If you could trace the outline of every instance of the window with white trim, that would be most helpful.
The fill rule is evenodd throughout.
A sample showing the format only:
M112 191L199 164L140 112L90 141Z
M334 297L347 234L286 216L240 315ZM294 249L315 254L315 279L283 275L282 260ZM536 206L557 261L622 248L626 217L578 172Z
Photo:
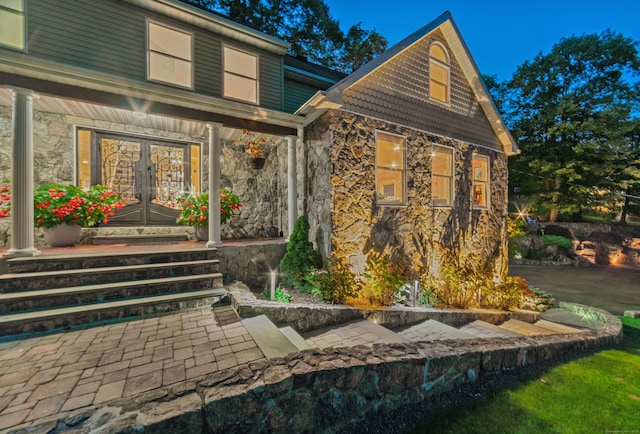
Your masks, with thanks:
M432 201L434 206L439 207L451 207L453 203L454 180L453 175L453 149L441 146L433 146L432 155Z
M445 103L449 103L450 87L450 63L448 54L445 48L439 43L433 43L430 47L429 55L430 54L429 72L430 82L430 97L437 100Z
M258 56L226 46L223 48L224 68L224 75L223 80L224 85L223 97L258 104Z
M474 154L472 164L472 175L473 185L472 189L473 205L474 208L488 208L489 204L489 157L482 155Z
M406 166L405 155L406 141L405 137L377 131L376 134L376 183L377 203L383 205L402 205L406 203Z
M0 45L20 50L24 50L25 46L25 5L24 0L0 0Z
M188 32L169 27L159 23L148 21L148 80L170 84L189 89L193 89L193 34Z

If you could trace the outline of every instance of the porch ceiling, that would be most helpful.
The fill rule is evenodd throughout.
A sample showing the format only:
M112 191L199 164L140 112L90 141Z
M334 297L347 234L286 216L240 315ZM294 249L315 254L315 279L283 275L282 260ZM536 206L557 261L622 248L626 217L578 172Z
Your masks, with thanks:
M88 103L80 101L45 95L41 95L33 101L34 110L109 122L167 131L179 132L194 137L208 136L208 130L205 122L197 122L174 117L150 114L143 119L136 117L133 111L114 107ZM238 136L241 130L232 127L222 127L220 135L223 140L235 140ZM0 106L12 106L12 96L8 89L0 87ZM274 140L279 143L284 141L284 137L273 136ZM77 125L82 125L79 119Z

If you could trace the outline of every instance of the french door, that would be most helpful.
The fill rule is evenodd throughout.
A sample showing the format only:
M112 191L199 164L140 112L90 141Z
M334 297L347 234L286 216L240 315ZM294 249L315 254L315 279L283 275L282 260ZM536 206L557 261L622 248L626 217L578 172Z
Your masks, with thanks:
M91 183L103 185L117 193L122 197L126 205L110 219L110 225L134 226L173 225L179 212L176 206L176 199L193 187L193 180L197 178L196 190L199 190L199 154L200 146L183 143L177 143L149 138L132 137L104 132L92 132L92 153Z

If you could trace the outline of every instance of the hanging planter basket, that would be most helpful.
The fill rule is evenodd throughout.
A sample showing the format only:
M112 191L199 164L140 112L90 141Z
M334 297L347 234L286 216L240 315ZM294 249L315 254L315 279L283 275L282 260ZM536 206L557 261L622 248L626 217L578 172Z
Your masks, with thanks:
M251 166L255 169L261 169L264 167L266 159L264 158L258 157L260 158L251 158Z

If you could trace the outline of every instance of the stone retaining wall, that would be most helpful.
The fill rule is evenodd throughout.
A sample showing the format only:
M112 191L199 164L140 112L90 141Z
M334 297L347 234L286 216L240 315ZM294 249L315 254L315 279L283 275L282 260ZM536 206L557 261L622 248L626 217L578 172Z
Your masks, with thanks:
M367 310L341 305L324 305L285 304L278 302L259 300L250 293L232 293L234 307L241 317L252 317L264 314L278 326L289 325L300 332L304 332L328 327L358 319L367 319L391 329L432 319L454 327L459 327L476 320L480 320L494 324L498 324L512 318L531 323L537 321L540 317L539 313L527 311L511 312L484 309L472 310L461 310L430 308L393 307L382 310Z
M377 344L373 346L303 351L284 358L276 358L214 373L197 382L189 382L142 394L130 399L113 402L107 407L81 410L61 421L53 420L34 428L47 432L57 425L59 430L74 429L81 433L96 430L103 432L135 432L262 433L312 432L321 433L349 432L354 424L365 429L371 416L392 414L395 410L422 402L466 384L476 382L480 377L506 371L512 372L571 354L576 354L617 344L621 341L622 329L620 321L606 312L581 306L606 318L607 322L602 329L585 334L427 342L400 344Z
M270 271L278 269L280 259L283 257L286 250L286 241L283 239L275 239L273 240L265 240L260 243L245 245L238 245L228 244L218 248L219 253L218 258L220 262L220 271L223 275L226 283L234 280L238 280L254 288L263 289L270 283Z

